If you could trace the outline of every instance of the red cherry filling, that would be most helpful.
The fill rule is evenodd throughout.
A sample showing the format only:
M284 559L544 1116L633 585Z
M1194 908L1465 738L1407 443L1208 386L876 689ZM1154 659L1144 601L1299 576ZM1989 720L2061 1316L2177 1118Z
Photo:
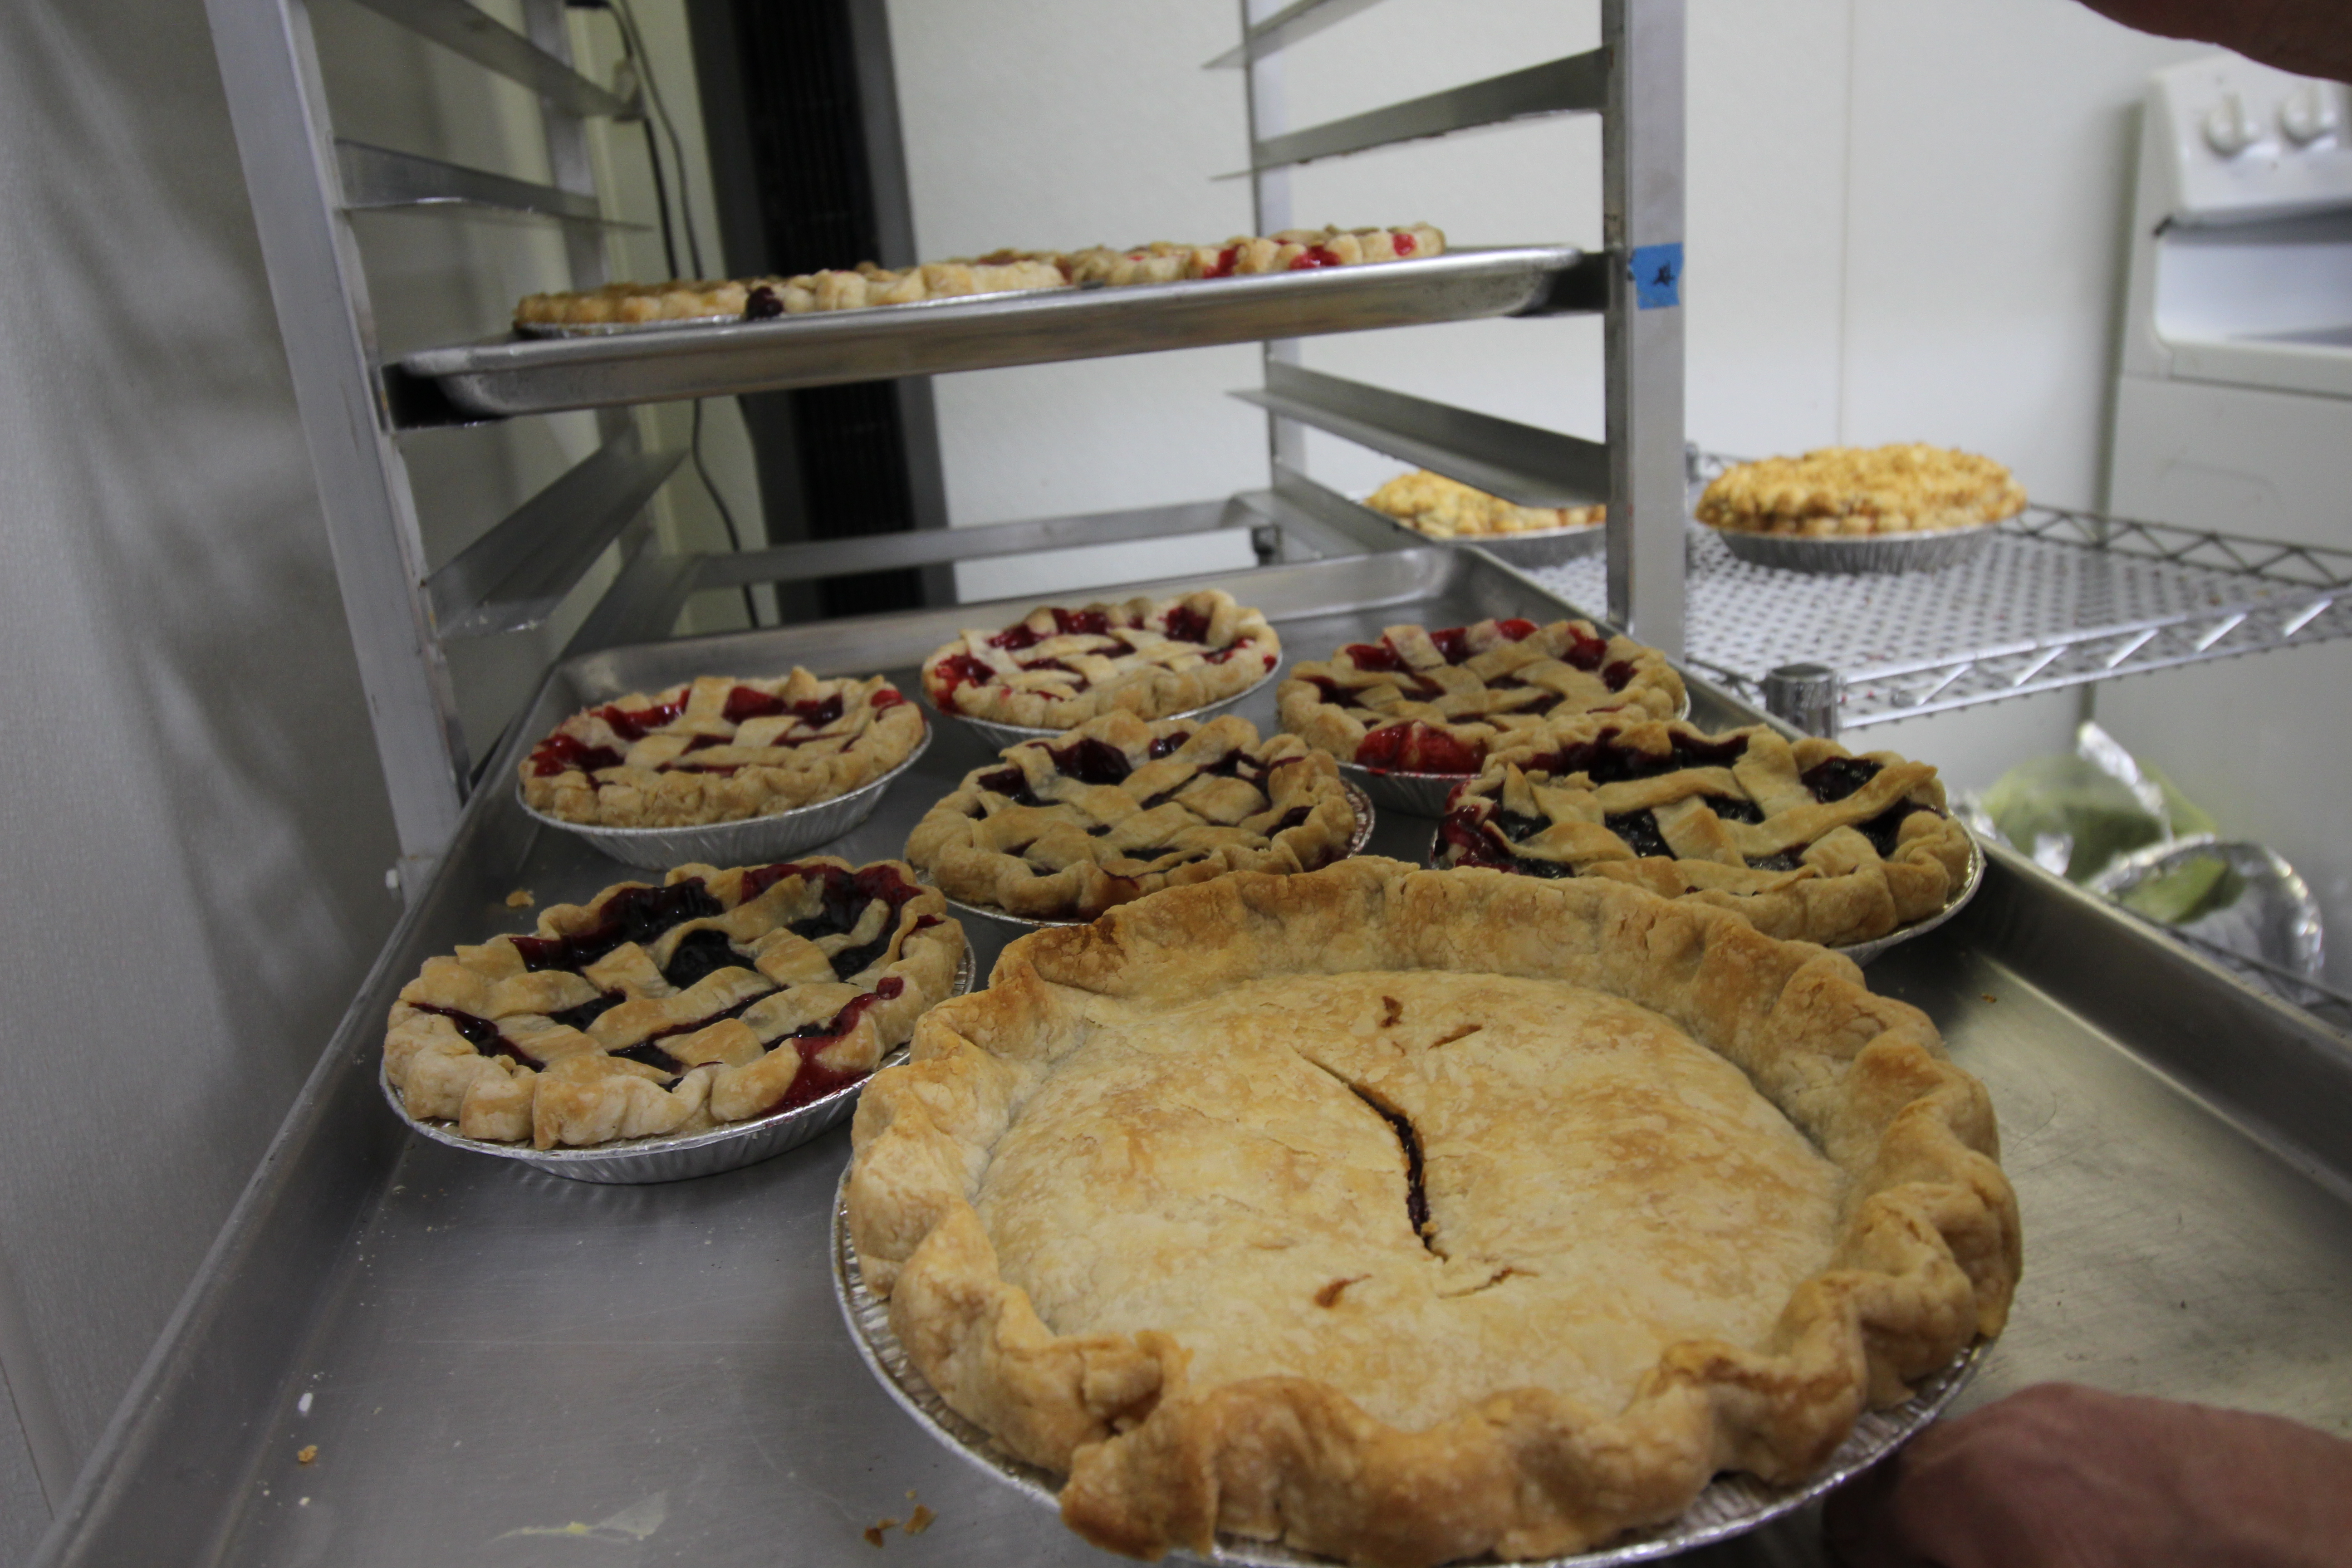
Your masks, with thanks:
M602 769L619 766L624 761L623 754L608 747L591 746L567 734L558 732L549 736L535 747L530 759L533 776L547 777L575 770L591 773Z
M1288 269L1293 270L1317 269L1342 265L1340 258L1328 247L1318 245L1308 248L1290 262Z
M1484 759L1484 744L1457 739L1443 731L1415 720L1371 730L1359 744L1353 761L1361 765L1388 771L1461 774L1476 773Z
M1392 245L1395 255L1400 258L1409 257L1416 253L1418 246L1415 237L1409 233L1400 232L1392 235Z
M1172 639L1204 644L1209 632L1211 617L1194 608L1181 605L1170 611L1164 619L1162 630Z
M1221 250L1213 266L1205 273L1206 277L1213 279L1233 276L1236 266L1240 251L1240 246L1230 246Z
M958 653L942 659L932 667L937 695L944 700L963 685L985 686L995 679L995 670L971 654Z

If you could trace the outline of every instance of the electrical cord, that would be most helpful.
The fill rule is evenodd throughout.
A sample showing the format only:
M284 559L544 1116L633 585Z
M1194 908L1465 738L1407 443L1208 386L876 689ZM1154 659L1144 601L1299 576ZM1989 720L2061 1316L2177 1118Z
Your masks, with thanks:
M669 195L656 133L656 121L668 141L677 174L677 226L684 229L688 258L697 279L704 275L697 232L693 222L683 145L667 108L627 0L609 0L608 7L615 20L624 56L643 83L651 112L642 122L659 216L665 262L672 278L680 277L676 232L672 219ZM741 535L730 508L710 476L701 450L704 402L697 398L692 406L689 458L698 477L718 512L732 551L742 552ZM757 629L761 623L751 584L740 587L749 624Z

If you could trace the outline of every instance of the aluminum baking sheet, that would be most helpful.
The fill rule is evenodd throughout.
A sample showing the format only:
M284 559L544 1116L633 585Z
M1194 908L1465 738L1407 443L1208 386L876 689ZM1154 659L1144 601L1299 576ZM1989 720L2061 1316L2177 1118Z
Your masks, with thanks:
M424 960L510 921L509 891L576 901L614 879L612 864L570 836L537 829L502 786L469 801L447 856L363 985L203 1271L69 1496L36 1568L331 1563L345 1568L751 1563L1101 1568L1110 1561L910 1421L867 1370L838 1313L826 1252L845 1130L749 1168L663 1186L592 1186L415 1139L384 1108L375 1080L384 1011ZM1956 1408L2052 1378L2268 1410L2352 1432L2352 1043L2255 993L2099 901L1996 847L1981 894L1943 930L1887 953L1869 973L1873 987L1922 1007L1990 1093L2023 1211L2027 1266L2012 1323ZM1472 551L1419 549L1200 579L1262 607L1298 647L1362 640L1386 624L1571 614L1518 574ZM719 670L807 666L823 673L908 672L973 615L963 607L613 650L560 665L487 776L509 778L527 743L588 702ZM835 851L856 861L897 855L919 814L988 754L977 738L943 730L929 754ZM1817 1531L1802 1510L1717 1549L1717 1568L1818 1564ZM1428 825L1382 813L1370 849L1417 860ZM1695 720L1721 727L1759 721L1754 712L1695 686ZM921 1537L891 1528L878 1554L862 1533L919 1502L939 1517ZM1012 931L967 927L984 974Z
M992 906L966 902L949 896L947 902L962 915L1030 930L1089 922L1076 920L1055 920L1020 916ZM1356 813L1356 826L1343 858L1364 853L1377 826L1377 816L1371 799L1353 784L1344 779L1339 782ZM927 876L921 878L926 886L936 886Z
M926 719L923 732L908 757L879 778L833 799L741 821L687 826L621 828L580 824L542 814L524 804L521 810L537 825L575 836L616 861L640 868L663 869L693 862L722 867L772 863L818 848L851 831L870 816L892 784L914 766L929 746L937 726ZM517 800L521 802L521 784L517 782Z
M452 405L486 417L772 390L1523 313L1542 310L1559 280L1584 258L1574 247L1537 246L1455 251L1423 259L1210 280L971 297L616 336L491 342L415 351L398 362L406 375L435 381Z
M1754 564L1813 574L1862 574L1932 572L1969 562L1990 545L2000 526L1999 522L1936 531L1861 536L1801 536L1718 528L1715 531L1731 555Z
M547 1149L468 1138L458 1132L453 1123L413 1117L380 1069L377 1082L389 1106L414 1132L436 1142L480 1155L511 1160L543 1173L573 1180L609 1184L656 1184L720 1173L766 1160L808 1142L846 1121L870 1076L782 1113L687 1134L632 1139L593 1147ZM976 969L968 942L950 994L960 995L972 988ZM903 1045L884 1055L876 1071L908 1059Z
M1747 1533L1829 1491L1882 1459L1941 1414L1973 1377L1985 1346L1971 1346L1949 1365L1923 1381L1911 1398L1888 1409L1865 1412L1816 1476L1800 1487L1776 1488L1747 1474L1726 1473L1716 1478L1676 1521L1630 1533L1601 1550L1527 1563L1528 1568L1608 1568L1662 1558ZM835 1203L831 1239L833 1279L840 1310L863 1361L898 1405L922 1428L968 1463L1057 1515L1062 1476L1006 1454L981 1426L951 1409L910 1360L889 1323L887 1304L866 1286L846 1221L847 1168L844 1170ZM1333 1560L1278 1544L1220 1533L1208 1561L1262 1568L1327 1568ZM1179 1550L1173 1556L1198 1561L1192 1552Z
M1019 726L989 721L943 710L929 702L927 694L926 702L936 716L971 730L998 751L1034 740L1051 740L1067 736L1069 730ZM1274 668L1237 693L1200 707L1164 716L1169 719L1205 719L1234 709L1278 676L1281 666L1279 659Z

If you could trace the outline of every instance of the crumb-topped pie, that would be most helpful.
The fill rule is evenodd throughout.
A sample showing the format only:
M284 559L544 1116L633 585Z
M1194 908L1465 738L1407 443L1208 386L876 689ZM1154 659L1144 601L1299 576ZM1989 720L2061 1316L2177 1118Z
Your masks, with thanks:
M1029 741L1003 750L1000 762L972 773L919 823L908 841L908 860L952 898L1027 918L1078 921L1152 892L1244 869L1286 872L1312 869L1348 854L1358 816L1330 759L1287 734L1261 739L1254 726L1235 716L1149 722L1115 711L1087 723L1063 739Z
M1280 640L1262 614L1209 588L1160 602L1139 597L1118 604L1095 603L1075 609L1042 606L1002 630L971 630L929 655L921 668L925 692L940 711L1013 726L1066 730L1114 710L1150 720L1196 709L1236 695L1266 677L1280 663Z
M1606 711L1664 719L1677 713L1685 699L1684 684L1661 653L1622 637L1604 637L1586 621L1561 621L1540 626L1524 619L1502 619L1434 631L1411 625L1388 627L1378 644L1349 644L1326 661L1300 663L1282 684L1278 696L1281 726L1343 761L1395 772L1475 774L1491 750L1536 732L1549 721L1587 712Z
M1605 505L1558 508L1525 507L1424 468L1391 479L1371 493L1363 504L1429 537L1442 539L1505 536L1569 528L1587 528L1605 523Z
M1495 755L1478 779L1458 789L1437 835L1440 865L1488 867L1542 877L1601 876L1738 911L1768 935L1840 945L1869 941L1938 911L1966 879L1973 851L1966 832L1948 812L1935 767L1885 752L1854 755L1832 742L1808 736L1792 742L1763 725L1711 735L1685 723L1585 720Z
M964 935L937 891L919 886L903 862L858 867L824 857L761 867L674 868L664 884L618 883L586 904L549 908L531 935L503 936L427 961L390 1010L384 1075L412 1118L452 1121L464 1137L547 1148L706 1130L790 1110L870 1074L884 1052L908 1039L919 1015L949 994L964 951Z
M2017 515L2026 506L2026 493L2005 466L1979 455L1918 444L1897 444L1873 448L1837 447L1735 465L1708 484L1694 514L1699 521L1724 530L1807 536L1848 536L1936 531L1995 522Z
M924 721L916 708L884 678L825 679L799 668L776 679L706 677L649 695L632 694L572 715L537 745L520 767L523 799L532 810L570 822L605 827L688 826L743 820L830 800L879 778L906 760L923 737Z
M1023 1460L1066 1473L1062 1517L1092 1543L1139 1556L1210 1549L1215 1531L1397 1568L1569 1553L1679 1513L1718 1469L1793 1483L1820 1468L1865 1407L1887 1405L2004 1321L2020 1266L2019 1224L1983 1087L1948 1062L1925 1015L1868 991L1843 956L1767 938L1733 915L1602 881L1555 882L1357 858L1304 877L1238 876L1171 892L1008 947L986 992L950 1001L922 1021L910 1062L877 1076L858 1105L845 1215L862 1271L910 1359L950 1405Z

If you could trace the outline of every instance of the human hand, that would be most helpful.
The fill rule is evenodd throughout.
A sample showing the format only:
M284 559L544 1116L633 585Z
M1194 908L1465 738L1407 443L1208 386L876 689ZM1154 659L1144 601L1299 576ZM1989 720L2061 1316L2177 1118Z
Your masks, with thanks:
M2229 1564L2235 1568L2339 1568L2352 1553L2352 1444L2283 1418L2162 1400L2114 1394L2067 1384L2047 1383L1928 1429L1888 1460L1832 1496L1824 1530L1833 1560L1850 1568L2162 1568Z
M2084 0L2092 8L2126 26L2158 35L2213 42L2283 70L2340 80L2352 80L2352 27L2347 27L2342 0Z

